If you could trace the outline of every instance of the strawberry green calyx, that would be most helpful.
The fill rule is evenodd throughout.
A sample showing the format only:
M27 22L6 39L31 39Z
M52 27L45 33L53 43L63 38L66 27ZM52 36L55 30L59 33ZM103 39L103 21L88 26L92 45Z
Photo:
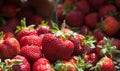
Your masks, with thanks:
M2 32L0 32L0 41L3 39L4 33Z
M10 60L12 59L6 59L3 63L0 59L0 69L2 69L4 71L15 71L11 68L15 65L18 65L23 61L15 59Z
M77 70L78 71L84 71L86 69L91 67L92 65L88 63L85 62L84 58L83 58L79 56L75 56L74 59L75 57L76 62L75 66Z
M63 71L61 70L65 71L69 71L70 69L70 67L66 64L63 62L58 60L55 64L54 69L56 71Z
M93 44L97 41L95 41L93 36L88 35L84 37L83 42L82 44L85 45L90 46L90 48L95 48L95 44Z
M71 3L67 3L65 2L63 6L62 12L63 10L63 15L65 15L71 11L71 10L75 10L75 6Z
M118 53L120 53L120 51L116 49L116 46L113 46L112 43L109 38L104 37L103 39L104 43L104 45L98 45L97 47L101 48L101 50L100 54L103 56L107 55L108 54L112 57L113 57L112 54L113 52ZM113 38L113 40L114 40L114 39Z
M32 25L26 26L26 19L25 18L21 19L20 23L21 21L21 25L16 27L18 29L14 32L17 33L21 31L21 30L28 29L34 29L34 26L36 25Z
M48 21L42 20L40 24L40 25L37 26L48 26Z
M66 25L64 21L62 25L60 29L57 24L53 22L52 23L52 28L54 28L50 31L55 34L55 36L65 39L69 36L73 37L73 34L71 33L65 33L64 35L64 29Z

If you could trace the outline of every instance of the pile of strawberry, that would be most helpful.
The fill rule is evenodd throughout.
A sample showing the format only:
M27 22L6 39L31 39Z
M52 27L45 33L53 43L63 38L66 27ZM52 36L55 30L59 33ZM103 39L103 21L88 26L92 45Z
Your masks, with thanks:
M115 56L120 55L120 41L119 30L120 32L119 25L119 4L118 0L111 2L113 1L107 0L64 0L66 1L61 0L61 1L58 5L57 10L58 22L56 23L52 21L48 22L45 18L38 15L35 12L31 7L25 7L23 8L13 0L8 1L7 0L3 1L2 5L0 4L1 8L0 13L0 20L1 24L0 29L0 71L119 71L120 69L116 69L113 60Z

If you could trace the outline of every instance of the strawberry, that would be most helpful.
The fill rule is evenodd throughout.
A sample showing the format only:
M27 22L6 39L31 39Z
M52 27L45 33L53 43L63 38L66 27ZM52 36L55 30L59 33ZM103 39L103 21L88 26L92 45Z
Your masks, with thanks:
M3 5L2 9L1 10L1 14L2 12L3 16L8 17L15 17L18 11L17 12L17 7L16 6L11 4L6 4L8 5Z
M115 46L116 46L117 49L120 50L120 46L119 42L120 44L120 39L115 39L115 37L112 44Z
M76 71L87 71L85 70L89 71L86 69L89 69L92 65L90 63L86 63L83 57L77 56L75 56L71 59L73 60L69 60L75 65L76 69Z
M114 64L112 59L107 57L106 55L105 57L101 58L100 61L97 62L96 66L92 67L91 70L100 71L116 71Z
M83 25L80 29L80 34L85 35L83 36L87 35L91 35L92 33L91 29L87 26L85 25Z
M17 55L20 51L20 45L17 39L15 38L14 37L12 33L8 33L10 32L3 34L1 31L0 40L0 58L3 60L8 58L12 58Z
M101 39L97 44L96 52L98 56L99 54L99 57L102 57L107 55L108 57L112 57L116 54L114 53L118 53L119 52L116 47L117 46L113 45L113 43L114 41L109 39L109 38L104 37L102 41Z
M65 21L66 19L66 24L73 27L79 27L83 25L84 16L81 12L77 11L70 11L66 16Z
M33 45L30 46L26 45L27 46L23 46L20 51L20 55L24 56L28 61L32 64L41 57L42 57L42 55L41 48L37 46Z
M89 13L89 14L85 16L85 24L92 29L95 29L97 24L98 24L99 20L99 18L98 13L94 12L93 13Z
M22 9L18 12L17 16L20 20L21 19L24 17L27 19L34 15L34 13L32 9L33 8L27 7L23 7L25 8L20 8Z
M89 13L90 9L90 8L89 4L87 0L81 0L75 3L76 10L82 12L84 14L85 14Z
M38 35L44 34L50 32L50 25L49 27L48 22L42 21L41 24L36 27L36 29L38 33Z
M66 61L57 61L56 63L55 61L54 70L57 71L76 71L76 68L72 62Z
M29 17L27 21L27 25L29 25L33 24L38 25L43 19L41 16L37 15L33 15Z
M67 40L67 36L64 35L62 31L64 30L62 28L61 30L59 29L57 24L54 24L53 26L52 33L48 33L44 35L42 42L42 51L45 57L49 59L51 61L61 60L65 59L69 59L69 57L70 57L72 53L74 48L74 44L69 40ZM55 52L58 51L59 50L59 52ZM49 46L50 45L52 46Z
M107 35L112 36L116 34L119 30L120 29L119 24L119 23L114 17L110 16L104 19L104 25L103 23L104 30ZM112 29L111 30L111 28L112 28ZM114 29L114 30L113 31L113 29Z
M26 58L25 57L20 55L16 55L13 59L14 60L18 60L22 61L19 65L15 65L11 68L13 68L13 71L30 71L30 65Z
M88 35L84 37L83 40L83 41L81 45L83 49L84 47L84 53L95 53L97 51L95 50L96 48L95 44L96 42L94 38L94 36Z
M90 4L96 9L98 9L107 2L105 1L107 0L98 0L100 1L94 0L89 0Z
M57 7L57 11L56 12L58 19L59 24L61 25L63 21L64 20L66 15L63 13L63 6L64 8L63 4L58 4Z
M92 64L93 66L96 65L97 61L98 63L99 58L96 53L90 53L92 54L85 55L84 58L85 62L88 63Z
M49 34L45 34L43 38L42 45L42 52L44 53L45 57L53 61L55 60L62 59L68 59L71 55L73 51L74 47L73 43L72 42L68 40L64 40L55 36L54 34L48 33ZM58 51L59 50L59 52L55 52ZM50 45L52 46L49 46Z
M98 30L96 31L95 31L93 35L94 35L94 38L98 43L101 39L102 41L104 37L108 37L107 36L103 31L99 30Z
M99 16L102 17L111 16L115 16L117 11L116 7L114 5L110 4L106 5L104 5L100 8L99 9Z
M84 36L82 35L78 35L74 36L74 38L70 39L74 44L74 48L73 55L82 55L84 53L84 49L81 45L83 41Z
M5 26L7 26L13 29L14 32L16 30L16 26L18 26L20 22L19 21L17 18L11 18L7 21Z
M33 35L37 35L38 37L38 35L37 31L32 27L35 25L31 25L27 26L26 25L25 17L22 21L21 19L21 26L17 26L16 35L17 38L20 42L20 39L24 36Z
M13 66L16 65L16 66L21 64L23 62L21 60L17 59L5 59L4 61L0 61L0 71L14 71Z
M50 65L50 62L45 58L41 58L39 59L34 63L32 67L32 71L54 71Z
M42 38L42 36L30 35L26 36L23 36L20 40L20 42L21 46L30 45L35 45L41 47L42 41L43 36Z

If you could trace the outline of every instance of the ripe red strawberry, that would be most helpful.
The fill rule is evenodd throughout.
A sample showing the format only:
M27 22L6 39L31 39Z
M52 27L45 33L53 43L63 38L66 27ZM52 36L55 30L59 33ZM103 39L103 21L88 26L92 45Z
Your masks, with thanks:
M119 31L120 27L119 23L114 17L110 16L104 19L104 25L103 23L104 30L107 35L112 36L114 35ZM113 31L113 29L114 29L114 30Z
M33 15L29 17L27 21L27 25L35 24L36 25L40 24L43 19L41 16L37 15Z
M59 21L62 23L65 18L65 16L63 12L63 4L58 4L57 7L57 9L56 13Z
M97 13L95 12L91 13L89 13L89 14L85 16L85 24L92 29L95 29L99 21L99 17Z
M50 62L45 58L41 58L39 59L34 63L32 67L32 71L54 71L50 65Z
M50 32L50 25L49 27L48 22L42 21L40 25L39 24L37 28L36 26L36 29L38 33L38 35L44 34Z
M81 12L77 11L70 11L66 16L65 21L66 19L66 24L73 27L79 27L83 25L84 16Z
M26 7L22 8L18 13L17 16L20 20L21 19L25 17L26 19L31 18L29 17L34 15L33 9L32 11L32 8L28 7Z
M42 45L42 52L44 53L45 57L51 60L52 61L57 60L61 59L60 60L64 59L68 59L71 55L73 51L74 47L73 43L71 41L62 39L55 36L54 34L48 33L49 34L45 34L43 38ZM56 51L60 50L59 51L59 52Z
M18 54L20 50L20 45L17 39L15 38L14 38L13 34L8 32L9 33L5 33L4 36L1 32L0 39L0 59L5 60L3 59L12 58Z
M96 9L98 9L107 2L105 1L107 0L98 0L100 1L94 0L89 0L90 4Z
M77 71L75 66L72 62L66 61L57 61L56 63L55 61L54 70L57 71Z
M6 17L15 17L17 13L17 7L16 6L11 4L6 4L8 5L3 5L3 7L1 9L1 13Z
M77 36L73 36L75 37L70 39L74 44L74 50L72 54L75 55L82 55L84 53L84 49L81 45L83 41L84 36L82 35L75 35Z
M75 65L76 69L76 71L82 71L80 70L85 71L89 71L86 69L89 69L92 65L92 64L85 62L84 58L79 56L75 56L71 58L70 61L71 62Z
M5 33L9 32L14 33L14 32L13 28L12 28L8 26L2 26L0 27L0 31L1 31Z
M13 60L19 60L23 61L19 64L21 65L14 65L13 67L13 71L30 71L31 67L30 69L30 65L26 58L20 55L18 55L14 57Z
M99 31L95 31L93 35L94 35L94 39L98 42L101 40L103 40L103 38L107 36L103 31L97 30Z
M101 17L105 17L110 15L111 16L115 16L115 14L117 11L116 7L114 5L110 4L106 5L105 5L100 8L99 9L99 16Z
M114 37L112 45L113 43L114 47L115 45L117 49L120 50L120 39L115 39Z
M113 45L113 40L107 39L109 38L104 37L104 39L99 41L97 44L96 52L98 56L99 54L99 57L108 56L109 57L113 57L115 54L115 52L116 54L118 50L117 50L115 45Z
M80 28L80 34L85 35L83 36L87 35L91 35L92 33L92 32L88 26L84 25Z
M92 64L93 66L96 65L97 61L98 63L99 58L96 53L90 53L92 54L85 55L84 58L85 62L88 63Z
M90 9L90 8L89 4L87 0L81 0L75 3L76 10L82 12L84 14L85 14L89 13Z
M96 65L96 66L91 68L91 70L96 69L94 70L101 71L116 71L114 64L112 59L107 57L108 56L103 57Z
M37 31L32 27L35 25L31 25L27 26L26 25L25 17L22 21L21 19L21 26L17 26L16 35L17 38L20 42L20 39L24 36L33 35L37 35L38 37L38 35Z
M42 40L43 36L30 35L26 36L23 36L20 40L20 42L21 46L30 45L35 45L41 47L42 43Z
M28 61L32 64L41 57L42 57L42 55L41 48L38 46L32 45L34 46L30 45L32 46L27 45L25 46L23 46L20 51L20 55L24 56Z

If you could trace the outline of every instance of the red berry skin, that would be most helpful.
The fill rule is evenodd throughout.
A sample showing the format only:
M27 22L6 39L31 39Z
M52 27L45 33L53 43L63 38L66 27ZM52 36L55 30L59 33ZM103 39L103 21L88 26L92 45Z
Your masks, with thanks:
M92 64L93 66L96 65L97 61L98 63L99 58L98 58L97 54L93 53L87 55L86 54L84 58L85 62Z
M41 58L39 59L34 63L32 67L32 71L54 71L51 67L49 61L45 58Z
M16 36L18 40L19 42L20 40L23 36L34 35L38 36L38 34L36 30L28 29L24 29L26 30L22 30L18 33L17 34Z
M76 35L75 38L71 39L70 39L74 44L74 50L72 54L73 55L82 55L84 53L84 49L81 45L83 40L83 36L81 35Z
M75 3L76 10L82 12L84 14L85 14L89 13L90 9L89 3L85 0L82 0Z
M13 68L14 71L32 71L30 69L30 65L26 58L24 56L18 55L16 56L12 59L22 60L22 63L19 65L14 65Z
M66 19L66 24L73 27L79 27L83 25L84 16L81 12L77 11L70 11L66 16L65 21Z
M33 15L29 17L27 21L27 25L36 24L34 25L39 25L43 19L41 16L37 15Z
M16 25L17 27L20 23L18 19L14 17L15 18L11 18L7 21L5 26L7 26L11 28L11 30L12 28L14 32L16 29Z
M59 21L57 22L61 22L58 24L62 24L62 23L65 18L65 15L63 13L63 4L59 4L57 5L57 9L56 13Z
M89 13L89 14L85 16L85 24L92 29L95 29L97 24L98 24L99 20L99 18L98 13L94 12L93 13Z
M107 36L105 33L99 30L100 31L95 31L94 34L94 38L98 43L100 40L104 40L102 39Z
M108 36L112 36L116 34L119 30L120 28L120 24L119 23L114 17L110 16L104 19L104 25L103 25L105 32ZM113 29L114 29L114 30L113 31Z
M90 4L96 9L98 9L103 5L105 4L107 0L98 0L100 1L94 0L89 0Z
M27 46L23 46L20 51L20 55L24 56L29 62L30 63L32 64L37 60L42 57L42 55L41 48L37 46L31 46L25 45Z
M17 39L15 38L11 35L13 33L5 33L4 35L6 36L1 38L4 38L0 40L1 41L0 44L0 57L2 60L10 58L12 58L17 55L20 51L20 45Z
M22 8L18 13L17 16L20 20L24 18L25 16L26 19L31 18L29 17L34 15L34 14L33 10L31 8L27 7L24 7L26 8Z
M112 44L115 46L116 46L117 49L120 50L120 39L114 39Z
M42 37L41 37L34 35L31 35L27 36L23 36L20 40L20 42L21 46L30 45L35 45L41 47L42 41Z
M80 29L80 34L85 35L83 36L87 35L91 35L92 34L91 30L87 25L83 25Z
M5 15L7 16L5 17L15 17L17 13L17 7L16 6L11 4L6 4L8 5L3 5L2 10L1 8L1 13Z
M54 34L48 33L49 34L45 34L43 38L42 45L42 51L45 57L49 59L50 61L54 61L59 60L69 59L69 57L70 57L72 53L74 48L74 44L70 41L68 40L64 40L56 37Z
M40 26L36 27L36 31L38 32L38 36L39 35L45 34L50 32L50 26L46 26L38 25Z
M100 17L104 17L109 16L112 12L116 12L117 10L115 6L111 4L107 4L109 5L104 5L100 8L99 9L99 15Z
M112 59L107 57L104 57L101 62L101 67L100 65L101 68L97 71L116 71L114 64Z

